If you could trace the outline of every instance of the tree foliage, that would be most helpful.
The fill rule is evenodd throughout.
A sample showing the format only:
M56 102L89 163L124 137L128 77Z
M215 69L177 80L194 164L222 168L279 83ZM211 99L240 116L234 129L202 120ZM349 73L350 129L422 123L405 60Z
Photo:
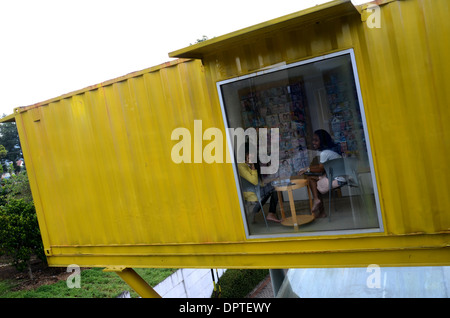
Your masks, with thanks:
M17 269L21 270L25 269L28 265L32 255L35 255L41 259L45 260L44 252L39 228L37 218L26 171L24 171L16 175L12 175L11 178L2 180L0 195L0 251L13 258L13 263Z
M3 159L13 162L13 171L18 171L21 169L16 166L16 161L23 156L16 124L15 122L8 122L0 124L0 159L2 159L3 171L10 170Z
M9 204L12 200L17 199L22 199L26 202L31 202L33 201L30 187L27 172L23 170L22 172L14 174L9 178L1 180L0 199L0 207Z
M12 257L13 263L17 269L22 270L28 267L32 255L34 255L45 261L43 246L34 205L26 171L20 172L9 164L4 169L12 173L9 179L1 179L0 198L0 254L6 254ZM0 159L5 158L14 162L22 156L19 139L15 123L4 123L0 125ZM0 164L1 173L4 171Z
M17 199L13 198L6 205L0 206L0 249L5 253L13 258L13 264L18 270L22 270L28 267L32 255L35 255L41 259L45 260L44 252L36 214L34 204L23 199Z
M202 38L198 39L193 43L190 43L190 45L192 45L200 43L205 41L209 39L208 36L204 35L203 34Z
M20 147L20 142L17 130L16 124L13 122L8 122L0 124L0 145L3 145L7 152L5 158L11 161L15 161L23 156Z
M222 276L220 279L221 293L221 298L243 298L247 296L257 284L263 280L269 274L269 270L265 269L228 269Z

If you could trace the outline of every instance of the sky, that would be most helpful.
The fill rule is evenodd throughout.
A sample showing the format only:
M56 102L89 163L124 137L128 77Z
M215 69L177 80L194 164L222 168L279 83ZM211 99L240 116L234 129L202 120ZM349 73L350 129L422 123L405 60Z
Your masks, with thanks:
M204 36L211 38L219 36L325 2L330 0L229 0L225 1L199 0L173 0L166 2L146 0L18 0L12 1L0 0L0 115L13 113L14 107L27 106L124 75L170 61L168 53L188 46Z

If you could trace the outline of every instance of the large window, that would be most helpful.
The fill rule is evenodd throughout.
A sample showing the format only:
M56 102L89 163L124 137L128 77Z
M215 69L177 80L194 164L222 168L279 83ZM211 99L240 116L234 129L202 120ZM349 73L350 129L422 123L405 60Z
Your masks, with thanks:
M280 66L268 70L218 83L219 92L225 124L229 131L228 140L230 149L234 149L235 160L233 164L238 192L240 197L243 220L249 237L271 236L311 235L379 231L382 227L369 144L352 49L293 64ZM246 142L242 147L242 139L232 133L245 131ZM264 214L260 208L262 203Z

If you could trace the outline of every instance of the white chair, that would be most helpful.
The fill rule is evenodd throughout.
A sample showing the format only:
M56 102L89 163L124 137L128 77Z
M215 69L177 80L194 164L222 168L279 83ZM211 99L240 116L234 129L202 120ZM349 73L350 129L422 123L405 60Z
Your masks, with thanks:
M350 157L348 158L342 158L330 160L323 163L326 174L329 181L329 209L328 213L329 221L331 221L331 215L332 193L344 186L348 186L353 220L356 224L356 220L353 205L351 190L352 187L359 187L359 179L357 173L357 159ZM338 177L345 177L346 183L335 188L332 187L333 180ZM334 206L336 212L336 203Z

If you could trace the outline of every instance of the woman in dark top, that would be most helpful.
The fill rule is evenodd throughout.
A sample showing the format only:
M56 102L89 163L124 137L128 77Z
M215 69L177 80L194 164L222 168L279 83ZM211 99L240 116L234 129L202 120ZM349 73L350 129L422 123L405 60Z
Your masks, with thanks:
M329 160L337 159L342 157L339 145L335 143L329 133L322 129L314 131L312 142L314 149L320 151L320 155L319 164L311 166L310 167L301 169L299 173L302 174L306 172L312 172L319 175L307 176L313 196L313 206L312 211L316 218L326 217L322 203L321 194L328 192L328 180L325 174L323 163ZM333 188L339 186L339 182L337 180L333 180L332 184Z

